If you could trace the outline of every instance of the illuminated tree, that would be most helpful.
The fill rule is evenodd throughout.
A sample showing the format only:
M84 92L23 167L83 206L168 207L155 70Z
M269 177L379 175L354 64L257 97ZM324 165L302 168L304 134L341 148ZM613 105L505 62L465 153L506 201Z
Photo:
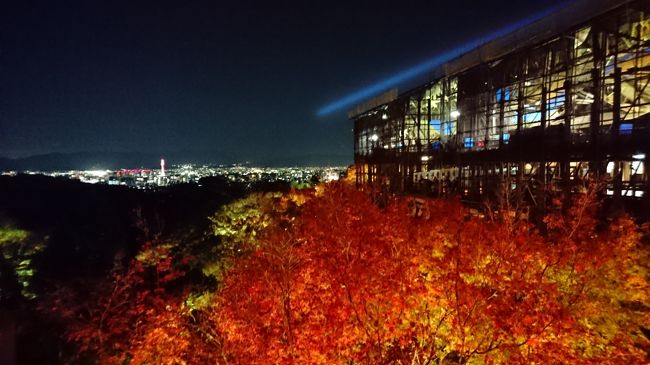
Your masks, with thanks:
M73 285L62 286L48 296L41 305L41 310L60 321L65 326L65 338L76 347L70 359L77 363L123 364L128 361L133 364L176 364L191 361L198 363L212 359L215 355L214 346L199 332L196 321L192 320L188 309L183 302L184 292L175 292L172 288L184 274L183 265L187 263L185 258L174 257L173 252L174 245L148 243L128 266L124 268L118 261L108 280L80 280Z
M21 287L21 293L24 298L33 299L36 297L36 293L31 288L36 269L33 261L35 257L45 249L44 241L27 231L15 228L11 226L0 227L0 253L3 259L13 270L13 274L18 281Z
M648 340L641 331L649 325L648 247L640 244L642 231L626 216L604 222L595 218L596 207L590 194L580 195L572 208L546 217L544 235L506 210L490 215L490 219L475 217L457 201L396 198L380 209L368 196L343 183L320 185L313 191L272 197L263 205L244 200L239 213L214 217L215 229L222 229L225 247L231 247L228 265L217 291L192 292L193 286L183 275L192 258L183 256L178 244L148 243L125 269L117 265L109 280L63 288L47 298L44 309L64 320L66 338L77 346L75 361L108 364L287 364L559 364L563 363L632 364L647 362ZM229 224L244 230L226 229Z
M221 268L228 267L228 262L256 248L256 237L270 225L281 225L286 221L288 212L292 211L306 200L303 193L291 193L286 195L276 194L254 195L223 208L212 218L214 233L220 237L223 247L212 250L207 246L201 258L187 256L188 248L177 242L163 242L159 235L151 233L140 215L137 224L147 241L136 256L125 267L118 259L109 277L105 279L81 279L71 284L61 285L47 296L40 306L41 310L64 326L66 340L75 346L69 360L78 363L122 364L126 361L132 364L193 364L214 363L223 358L219 337L213 325L206 318L213 305L213 288L197 285L199 290L184 276L189 268L198 265L206 275L212 275L206 262L217 262Z
M639 330L647 324L647 278L639 258L638 235L630 219L621 218L603 227L597 224L588 195L565 216L549 216L547 222L551 232L545 237L528 224L512 222L508 213L492 222L473 217L457 202L398 199L382 210L373 205L365 195L340 184L334 184L304 205L299 217L288 227L267 232L254 253L237 261L226 276L213 319L224 339L224 348L232 362L243 364L290 363L302 364L369 363L436 364L533 363L642 363L648 343Z
M212 233L219 239L219 244L203 253L204 258L203 273L207 276L211 276L220 279L223 272L232 264L232 260L252 252L259 244L259 238L267 228L284 224L291 216L295 216L299 207L310 197L308 192L292 191L288 194L274 193L254 193L224 206L210 218Z

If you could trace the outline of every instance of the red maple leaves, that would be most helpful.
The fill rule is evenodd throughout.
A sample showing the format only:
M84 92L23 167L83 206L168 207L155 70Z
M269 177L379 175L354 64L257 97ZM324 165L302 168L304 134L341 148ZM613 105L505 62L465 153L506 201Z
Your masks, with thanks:
M163 364L493 364L564 363L644 363L648 342L639 329L648 326L648 247L640 247L638 229L628 217L600 224L587 196L566 214L546 217L548 232L543 235L526 222L514 222L508 211L490 220L473 216L457 201L396 198L380 209L365 194L339 182L319 187L311 196L303 194L276 199L280 205L269 208L259 228L237 221L238 225L255 232L254 243L245 250L246 238L226 230L240 248L224 267L222 283L202 308L190 309L185 301L189 291L170 288L185 285L182 268L192 260L167 245L146 246L127 270L114 273L110 285L99 287L83 305L59 298L54 311L67 321L67 338L78 345L80 354L92 353L100 363Z
M582 208L563 218L565 232L551 232L550 241L527 224L515 224L506 219L492 222L470 217L461 205L454 201L421 201L416 215L408 199L397 199L382 210L372 204L365 195L342 184L328 185L324 194L309 200L290 229L268 231L256 254L239 261L228 275L222 289L215 322L223 336L226 350L234 362L251 364L282 363L311 364L360 363L505 363L611 361L613 353L622 353L627 361L643 359L644 351L633 345L644 343L642 337L632 340L629 331L638 331L638 325L619 303L603 303L597 292L612 289L610 284L598 280L600 271L612 269L612 259L628 254L637 240L630 220L621 220L607 229L597 230L596 221ZM597 317L604 314L617 319L616 325L598 329ZM607 304L602 313L586 313L587 306ZM622 270L614 274L619 280L626 280ZM617 338L627 338L625 345Z

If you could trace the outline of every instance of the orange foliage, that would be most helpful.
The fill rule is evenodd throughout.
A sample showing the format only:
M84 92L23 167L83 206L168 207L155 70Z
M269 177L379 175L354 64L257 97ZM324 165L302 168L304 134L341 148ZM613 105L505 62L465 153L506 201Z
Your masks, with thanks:
M366 196L343 182L320 186L310 195L293 193L275 202L273 222L241 256L234 257L210 306L190 310L183 301L189 290L177 290L187 258L175 257L173 245L147 245L127 269L114 271L110 281L87 288L87 297L64 288L53 294L45 309L65 320L67 339L78 346L77 358L104 364L208 364L568 364L638 364L647 362L648 339L641 334L641 327L650 327L649 315L647 247L640 247L638 229L628 217L602 223L594 217L596 208L590 195L581 196L566 214L548 215L544 235L525 222L516 222L508 211L489 220L470 216L459 201L395 198L381 209Z
M551 229L547 239L526 224L510 222L507 214L496 223L469 217L463 207L456 201L424 201L416 203L409 199L397 199L382 210L373 205L365 195L342 184L332 184L321 194L305 204L300 215L289 228L269 231L256 253L238 261L226 277L213 319L223 338L224 348L232 362L242 364L284 363L288 364L409 363L643 363L648 339L633 335L639 332L639 318L627 312L611 284L602 279L604 273L621 283L626 280L625 270L638 239L630 219L622 219L598 230L588 201L581 202L566 216L548 217L548 224ZM614 319L606 326L601 326L602 316Z
M60 320L65 326L65 339L76 346L69 360L75 363L122 364L171 364L202 363L211 360L218 355L217 347L210 343L201 332L199 324L191 320L182 301L183 296L172 293L166 287L184 275L178 265L188 260L184 258L175 264L170 245L158 245L146 244L139 255L124 269L118 263L108 280L82 281L76 286L62 287L51 293L41 305L42 311Z

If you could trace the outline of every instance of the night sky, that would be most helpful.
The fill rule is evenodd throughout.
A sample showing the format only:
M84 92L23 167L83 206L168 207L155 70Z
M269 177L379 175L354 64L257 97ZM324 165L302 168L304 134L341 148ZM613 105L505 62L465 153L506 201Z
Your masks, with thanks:
M11 158L56 152L103 151L157 153L187 151L239 160L281 159L293 155L348 155L352 162L352 126L344 110L318 117L318 109L379 80L468 41L560 3L556 1L366 1L258 1L97 1L6 2L0 9L0 155Z

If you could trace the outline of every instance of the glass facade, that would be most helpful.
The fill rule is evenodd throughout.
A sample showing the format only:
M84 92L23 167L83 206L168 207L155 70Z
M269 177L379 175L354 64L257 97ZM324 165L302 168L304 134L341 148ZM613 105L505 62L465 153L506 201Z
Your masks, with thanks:
M393 101L355 116L355 159L360 183L381 183L397 191L424 189L435 192L455 190L466 196L481 196L493 181L513 177L515 187L533 179L550 188L579 181L583 172L610 177L610 195L642 198L649 187L644 158L632 158L646 155L650 142L650 4L638 0L610 11L575 28L562 30L552 38L532 46L514 50L497 59L479 63L461 72L446 75L401 96Z

